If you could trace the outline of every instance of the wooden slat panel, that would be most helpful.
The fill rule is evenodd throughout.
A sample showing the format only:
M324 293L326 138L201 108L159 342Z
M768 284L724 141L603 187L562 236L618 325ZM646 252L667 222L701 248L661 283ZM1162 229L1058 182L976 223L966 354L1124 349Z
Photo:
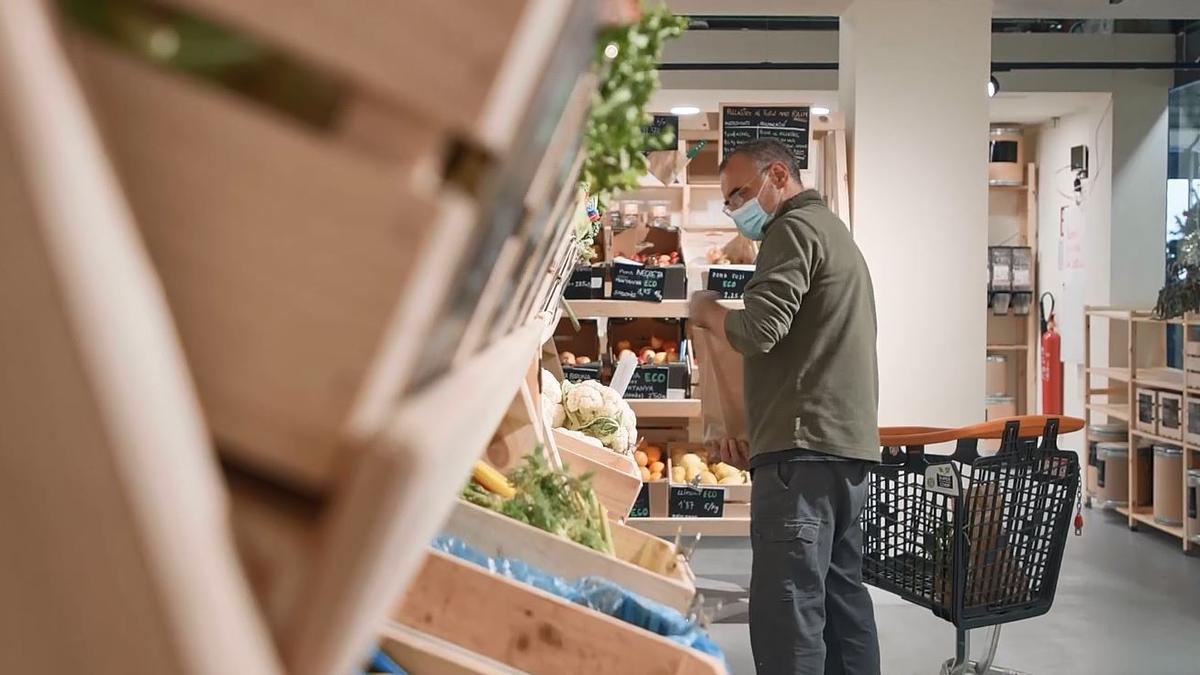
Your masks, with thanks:
M360 157L332 141L311 136L233 98L120 55L105 46L80 39L79 60L102 118L116 162L163 283L200 391L206 417L222 447L240 462L311 490L327 485L356 404L376 406L393 399L450 284L448 279L472 219L466 204L449 192L435 205L415 192L416 179L405 170ZM375 368L387 374L360 400L366 379ZM426 252L435 232L440 237L438 257Z
M418 577L407 595L394 607L391 619L456 643L468 649L533 673L592 673L603 667L604 672L691 675L725 673L724 668L710 657L640 629L437 552L430 552Z
M227 507L213 455L162 296L44 8L40 0L6 0L0 4L0 317L0 508L4 554L0 578L0 673L74 672L113 675L131 673L278 673L280 668L237 561L226 520Z

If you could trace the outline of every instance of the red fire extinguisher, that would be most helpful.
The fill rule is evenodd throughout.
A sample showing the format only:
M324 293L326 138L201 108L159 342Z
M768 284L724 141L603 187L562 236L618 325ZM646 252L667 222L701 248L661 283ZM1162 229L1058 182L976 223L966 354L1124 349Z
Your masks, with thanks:
M1050 292L1044 292L1039 299L1039 308L1041 316L1041 370L1042 392L1042 412L1046 415L1063 415L1063 379L1061 355L1061 337L1056 328L1054 310L1054 297ZM1050 307L1046 310L1045 301L1049 297Z

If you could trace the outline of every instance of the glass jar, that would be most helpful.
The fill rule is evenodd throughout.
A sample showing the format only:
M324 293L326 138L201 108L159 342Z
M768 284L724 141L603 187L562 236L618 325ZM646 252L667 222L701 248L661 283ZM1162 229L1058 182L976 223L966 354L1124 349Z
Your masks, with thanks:
M650 226L666 229L672 229L672 224L670 206L670 201L658 200L649 202L650 212Z
M642 202L634 200L623 201L621 210L622 216L621 226L625 228L630 228L635 227L639 224L642 210Z

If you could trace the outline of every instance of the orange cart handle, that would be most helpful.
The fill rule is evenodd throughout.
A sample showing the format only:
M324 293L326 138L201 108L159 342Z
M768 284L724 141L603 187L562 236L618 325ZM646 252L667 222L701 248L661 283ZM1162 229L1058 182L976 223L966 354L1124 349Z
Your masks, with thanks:
M880 427L881 447L894 447L921 446L955 441L968 438L983 439L1002 439L1006 424L1013 421L1019 422L1020 426L1019 437L1026 438L1041 436L1049 419L1059 420L1059 433L1064 434L1081 430L1084 426L1084 420L1075 417L1030 415L997 419L958 428L948 428L909 426Z

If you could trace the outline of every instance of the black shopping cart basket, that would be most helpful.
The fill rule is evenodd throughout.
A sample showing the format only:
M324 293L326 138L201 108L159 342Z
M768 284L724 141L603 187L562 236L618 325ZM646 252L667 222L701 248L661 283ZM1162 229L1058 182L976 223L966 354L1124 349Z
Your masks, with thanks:
M1079 486L1079 463L1075 452L1057 449L1058 419L1050 418L1039 438L1020 438L1020 422L1010 421L1005 427L1000 450L992 456L979 455L977 438L959 439L953 456L926 455L922 444L883 449L883 463L872 472L862 518L864 537L864 580L929 610L956 626L957 645L955 658L945 663L942 673L1010 672L991 668L1001 624L1046 614L1052 604ZM989 647L979 661L970 661L969 630L992 626Z

